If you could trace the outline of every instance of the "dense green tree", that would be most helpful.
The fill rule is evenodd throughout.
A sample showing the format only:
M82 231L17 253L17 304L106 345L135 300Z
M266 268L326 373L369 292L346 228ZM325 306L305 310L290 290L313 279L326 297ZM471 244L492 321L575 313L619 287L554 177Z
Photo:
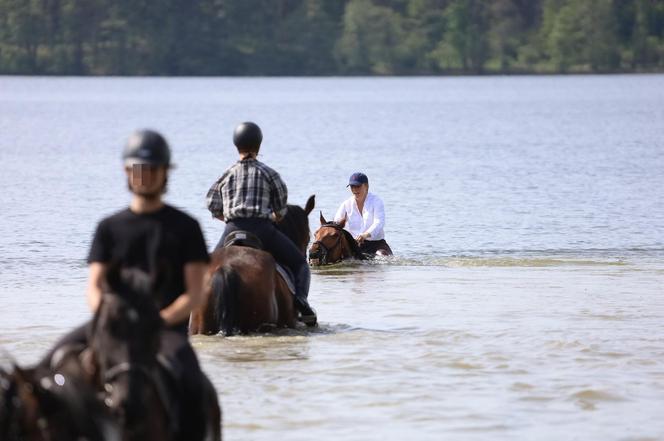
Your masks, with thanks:
M611 13L612 9L611 0L585 0L573 1L567 0L553 13L551 30L548 35L548 48L553 64L562 72L572 69L586 71L605 71L615 70L619 65L619 56L617 48L616 31L616 24Z
M343 33L337 49L339 63L350 73L394 74L399 73L398 68L401 61L406 55L403 51L403 43L407 36L404 31L401 16L388 7L375 5L371 0L352 0L347 4L344 16L344 24Z
M463 73L664 71L664 1L655 0L105 0L0 0L0 74L151 75L245 75L420 74Z
M39 62L38 53L44 39L44 32L46 28L44 20L45 15L41 9L42 4L37 0L4 0L2 4L3 8L0 20L2 31L3 45L1 54L3 63L9 73L28 72L41 73L42 69Z
M488 0L454 0L446 9L446 20L447 24L444 39L440 46L442 55L440 67L445 68L459 69L464 72L477 73L482 73L486 62L489 57L489 47L487 35L488 25Z
M489 39L490 49L496 65L496 68L503 71L508 70L515 64L518 56L518 49L523 45L524 33L526 26L525 22L526 18L522 16L522 12L519 8L519 4L513 0L494 0L489 7L490 20Z

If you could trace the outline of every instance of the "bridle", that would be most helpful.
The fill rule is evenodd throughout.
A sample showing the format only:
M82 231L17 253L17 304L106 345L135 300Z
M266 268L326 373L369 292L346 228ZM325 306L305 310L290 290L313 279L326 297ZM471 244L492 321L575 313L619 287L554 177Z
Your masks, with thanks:
M327 264L331 264L336 263L341 261L343 257L343 251L339 254L339 258L332 262L328 262L328 257L331 251L337 248L337 246L343 245L341 241L342 241L343 230L341 226L335 223L328 223L321 226L321 228L327 227L337 229L340 233L332 245L328 246L321 240L317 240L312 243L312 249L314 245L318 245L317 251L313 253L310 252L309 257L310 260L314 259L318 259L321 265ZM319 229L316 233L321 230Z
M115 403L111 395L119 378L126 375L130 376L134 375L139 376L147 380L145 384L153 387L157 394L159 400L168 414L171 427L171 433L176 433L178 426L177 418L174 417L173 401L168 397L170 396L166 385L163 380L163 376L158 372L159 356L157 356L157 364L151 366L138 362L133 363L128 361L120 362L103 371L99 377L99 383L102 389L101 394L104 405L113 412L116 411L118 403ZM142 420L138 425L134 425L133 432L144 426L148 421ZM138 314L134 308L130 308L129 316L138 317ZM93 335L99 330L95 319L93 327Z

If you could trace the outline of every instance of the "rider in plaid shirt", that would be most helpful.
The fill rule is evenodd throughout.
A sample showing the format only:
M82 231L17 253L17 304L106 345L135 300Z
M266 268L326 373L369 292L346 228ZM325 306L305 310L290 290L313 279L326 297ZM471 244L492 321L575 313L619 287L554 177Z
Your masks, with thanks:
M248 154L246 158L241 155L241 160L229 168L212 186L207 195L208 207L214 217L229 221L236 218L257 218L270 219L273 212L282 217L286 213L287 195L287 188L277 172Z
M241 230L255 234L261 241L265 250L271 253L276 261L288 267L295 278L295 304L300 312L302 321L309 325L315 325L317 320L316 315L307 300L310 281L310 271L305 257L297 248L293 242L275 227L272 221L277 221L287 213L287 188L277 172L256 159L262 140L262 133L259 127L250 121L239 125L235 130L233 140L241 159L232 166L212 185L207 195L207 205L213 217L226 222L226 227L217 247L223 246L225 239L231 232Z

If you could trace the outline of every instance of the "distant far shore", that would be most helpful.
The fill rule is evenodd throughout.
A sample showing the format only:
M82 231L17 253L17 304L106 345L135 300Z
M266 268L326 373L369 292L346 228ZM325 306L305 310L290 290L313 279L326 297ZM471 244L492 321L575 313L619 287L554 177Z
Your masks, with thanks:
M121 2L106 0L86 0L30 1L0 0L0 75L149 76L279 76L440 76L479 75L532 75L628 73L664 73L664 1L642 0L601 1L577 0L227 0Z
M600 76L623 75L659 75L664 74L664 69L658 70L619 71L601 72L583 71L551 72L531 71L509 72L456 73L445 73L433 74L429 73L415 74L289 74L267 75L255 74L247 75L207 74L203 75L191 74L181 75L173 74L124 74L120 75L88 74L35 74L13 73L0 73L0 77L41 77L64 78L291 78L295 79L300 78L374 78L378 79L385 78L424 78L487 77L531 76L535 77L558 76Z

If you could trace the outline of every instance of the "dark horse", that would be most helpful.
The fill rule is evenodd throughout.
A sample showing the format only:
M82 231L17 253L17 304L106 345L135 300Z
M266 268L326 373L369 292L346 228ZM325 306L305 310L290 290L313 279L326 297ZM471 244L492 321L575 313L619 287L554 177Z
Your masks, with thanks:
M104 401L121 426L124 441L153 441L189 440L189 435L180 430L181 414L184 407L199 404L182 402L178 395L179 380L177 374L177 367L160 355L160 345L168 331L163 330L163 324L157 304L151 294L155 283L152 277L137 269L121 269L111 264L106 278L112 291L104 294L92 322L89 340L89 348L79 355L79 351L72 351L72 355L54 355L61 370L74 372L83 377L102 395ZM205 440L221 440L221 413L215 390L207 377L201 372L205 393L201 409L205 410L206 415Z
M210 284L204 306L191 314L190 334L215 334L221 331L226 335L231 335L236 332L245 333L268 330L275 327L284 327L295 328L297 320L297 315L294 305L294 294L289 285L278 271L273 257L267 252L252 247L232 245L214 250L210 267ZM310 237L308 214L314 209L315 198L312 194L307 201L304 209L294 205L288 205L287 213L277 224L277 228L293 241L304 256Z
M12 371L0 368L0 441L66 441L77 440L100 441L120 441L120 433L117 425L106 408L98 400L90 387L62 374L49 372L40 372L36 369L24 369L14 364Z
M367 259L367 255L361 252L360 248L357 242L348 231L344 229L346 220L345 219L338 223L326 221L321 211L320 218L320 227L314 234L314 241L309 251L309 263L313 266L317 266L337 263L347 259L352 259L363 260Z

